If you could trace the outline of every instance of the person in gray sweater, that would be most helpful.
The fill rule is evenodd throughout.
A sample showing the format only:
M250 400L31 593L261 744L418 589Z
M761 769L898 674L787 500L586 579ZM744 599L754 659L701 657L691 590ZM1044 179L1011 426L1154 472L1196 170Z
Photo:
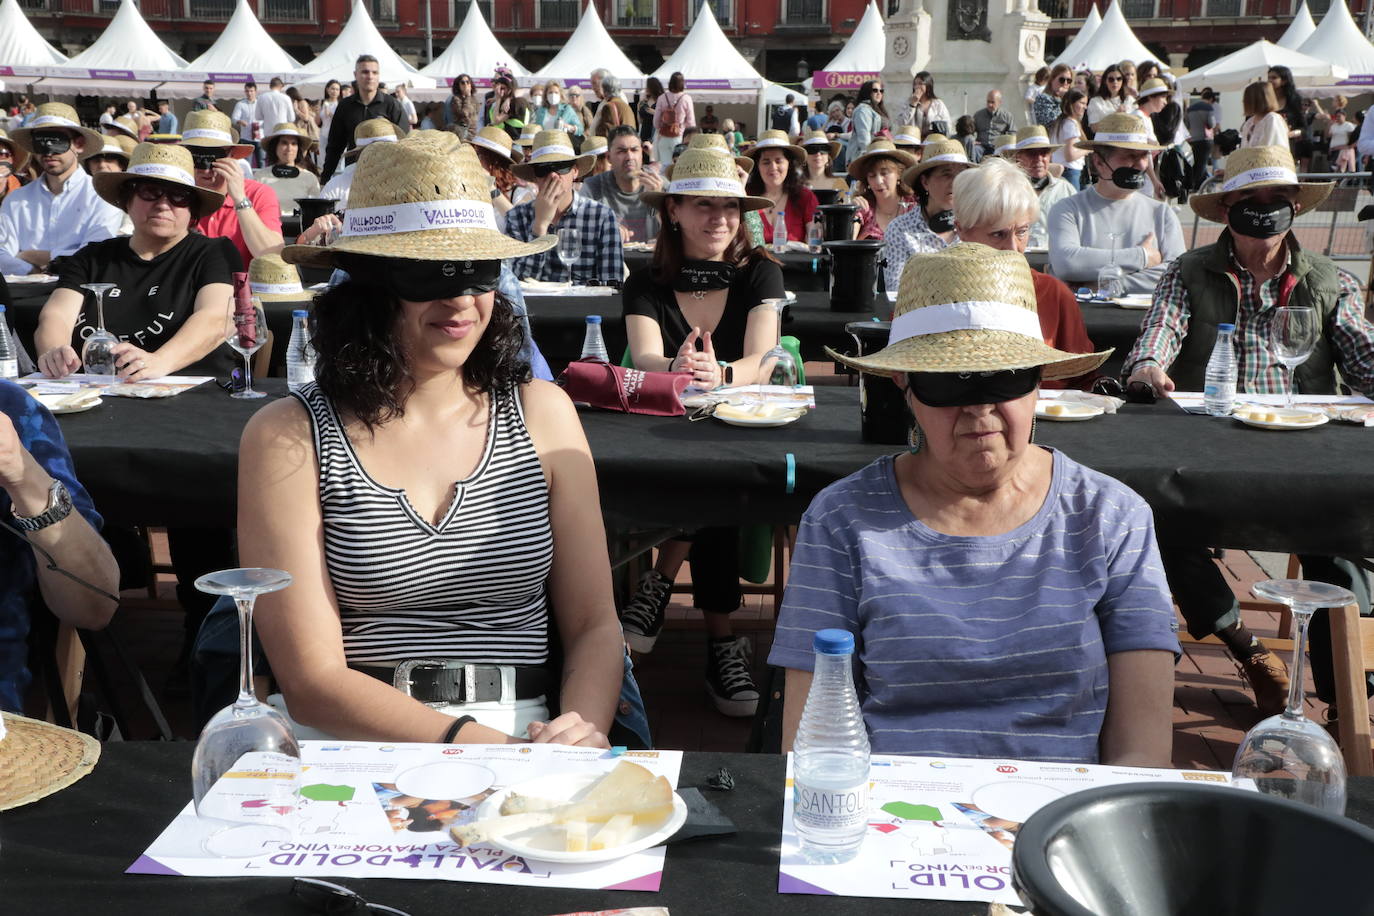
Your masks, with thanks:
M1126 293L1144 293L1152 291L1169 263L1186 250L1179 221L1169 206L1137 192L1147 184L1151 153L1163 148L1153 141L1143 121L1136 115L1114 114L1101 119L1093 141L1077 140L1078 146L1089 150L1100 182L1052 206L1048 220L1051 265L1054 275L1068 283L1096 283L1099 269L1113 261L1124 270Z

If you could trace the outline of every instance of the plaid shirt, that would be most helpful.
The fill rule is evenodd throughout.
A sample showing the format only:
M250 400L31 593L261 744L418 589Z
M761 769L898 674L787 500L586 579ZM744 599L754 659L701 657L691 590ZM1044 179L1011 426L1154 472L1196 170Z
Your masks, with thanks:
M1239 285L1235 340L1239 353L1237 391L1252 394L1286 394L1291 376L1273 356L1269 347L1269 323L1273 310L1280 304L1280 291L1297 243L1290 237L1284 270L1268 281L1259 282L1231 256L1231 266ZM1183 282L1180 262L1175 260L1167 269L1155 291L1152 304L1142 323L1140 334L1125 361L1122 375L1128 375L1139 365L1152 363L1167 370L1177 357L1188 331L1190 312L1189 294ZM1365 318L1358 281L1346 271L1339 270L1340 294L1330 322L1323 332L1331 342L1345 382L1365 395L1374 395L1374 327Z
M572 276L583 283L602 285L611 281L621 282L624 271L622 243L615 212L604 204L575 193L572 205L550 229L551 233L563 228L578 229L581 242L579 258L572 268ZM571 279L568 270L557 257L556 248L542 253L512 259L512 267L519 278L558 281ZM533 241L534 199L511 208L507 216L506 234L520 241Z
M948 244L928 226L922 205L917 203L889 222L885 234L882 255L886 260L885 282L888 289L896 289L906 262L912 254L937 252L960 242L956 231Z

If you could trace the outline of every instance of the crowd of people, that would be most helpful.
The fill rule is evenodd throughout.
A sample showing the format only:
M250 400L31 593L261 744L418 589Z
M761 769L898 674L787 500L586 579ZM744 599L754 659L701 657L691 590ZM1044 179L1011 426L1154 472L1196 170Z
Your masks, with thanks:
M752 716L760 701L749 640L733 632L729 616L741 605L739 531L706 527L669 539L618 608L613 593L593 460L574 408L551 378L525 320L521 281L569 281L618 288L633 368L687 374L702 388L756 383L778 325L762 302L785 295L772 231L804 246L821 196L855 202L854 237L881 241L894 310L889 346L868 357L833 356L854 370L892 379L901 392L912 445L822 490L802 521L770 662L787 670L783 743L790 744L810 681L812 633L836 625L856 632L860 693L875 751L1169 765L1176 600L1192 635L1221 637L1267 713L1284 706L1287 670L1245 627L1203 544L1155 527L1148 506L1126 487L1031 441L1037 388L1197 390L1219 323L1235 323L1243 392L1280 393L1293 383L1267 347L1263 323L1276 302L1310 305L1321 315L1322 343L1295 376L1303 393L1374 392L1374 337L1355 278L1297 242L1292 223L1331 192L1298 176L1322 148L1276 101L1292 88L1284 73L1247 89L1239 147L1220 163L1225 182L1190 196L1196 214L1223 227L1217 243L1186 249L1165 156L1186 147L1210 170L1224 130L1210 92L1186 109L1153 61L1083 74L1059 64L1038 77L1019 119L994 89L976 114L953 120L930 72L917 73L903 102L889 104L880 79L801 118L795 105L778 106L750 144L708 105L700 114L680 74L632 99L612 72L595 71L584 89L553 80L523 91L501 70L485 94L460 75L446 101L421 107L381 87L376 60L361 56L351 86L330 85L318 106L274 83L223 110L211 82L184 120L134 107L91 129L64 103L36 105L0 139L0 164L10 166L0 216L3 273L56 275L35 339L37 368L51 378L75 373L94 319L82 284L114 283L104 311L122 380L229 371L224 338L235 284L298 264L335 272L313 305L316 382L258 411L242 437L238 529L176 528L168 532L191 651L208 603L190 585L200 573L237 564L285 568L294 586L259 599L258 631L279 691L272 698L304 736L471 742L531 740L602 746L639 728L628 650L652 652L679 569L686 562L706 625L705 691L723 715ZM37 547L106 594L118 591L119 571L53 418L6 381L0 388L0 504ZM27 683L22 654L30 590L78 626L104 625L116 606L57 577L9 538L0 547L0 707L18 708ZM1123 271L1126 290L1155 296L1120 378L1108 378L1070 286L1091 285L1108 262ZM396 665L423 657L500 669L494 693L441 678L397 688ZM1302 557L1305 574L1368 594L1362 572L1342 557ZM286 240L281 229L295 199L325 196L343 205ZM1330 648L1313 628L1317 696L1332 701ZM1359 136L1340 110L1325 131L1340 162ZM625 245L652 246L650 266L627 272ZM554 255L562 233L578 234L576 257ZM1029 268L1027 247L1047 248L1048 271Z

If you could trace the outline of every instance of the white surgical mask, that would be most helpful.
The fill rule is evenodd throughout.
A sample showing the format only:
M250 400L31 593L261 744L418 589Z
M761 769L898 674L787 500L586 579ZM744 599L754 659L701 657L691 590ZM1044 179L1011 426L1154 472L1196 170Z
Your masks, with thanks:
M547 96L547 102L549 106L555 106L559 104L561 99L560 95L556 93L552 93Z
M531 103L536 106L542 104L543 100L543 96L538 94L531 94L530 99Z

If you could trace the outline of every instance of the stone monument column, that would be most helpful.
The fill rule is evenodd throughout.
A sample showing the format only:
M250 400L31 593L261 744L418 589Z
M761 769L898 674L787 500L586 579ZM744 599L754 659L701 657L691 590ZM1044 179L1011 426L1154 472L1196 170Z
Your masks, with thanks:
M1019 127L1024 121L1022 98L1028 76L1044 65L1044 42L1050 18L1039 10L1035 0L927 0L901 0L898 8L885 22L886 58L884 67L885 105L894 117L907 106L912 76L925 69L933 74L938 96L945 102L954 120L983 106L987 91L995 87L1003 92L1003 107L1012 113Z

